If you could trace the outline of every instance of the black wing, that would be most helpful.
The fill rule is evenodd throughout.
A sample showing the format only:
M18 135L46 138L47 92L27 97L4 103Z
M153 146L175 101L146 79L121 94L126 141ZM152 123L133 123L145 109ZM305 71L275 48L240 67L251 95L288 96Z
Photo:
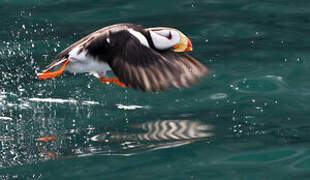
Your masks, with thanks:
M144 91L149 90L154 91L163 90L172 86L179 88L184 86L188 86L192 83L197 81L199 77L205 75L208 71L206 67L194 58L184 53L176 53L169 50L167 51L158 52L141 44L137 38L133 36L127 31L120 31L110 35L111 47L110 55L104 56L110 58L106 59L112 70L118 77L120 81L135 88L139 88Z
M121 24L116 24L105 27L98 30L84 37L72 44L68 47L55 56L50 64L45 67L46 69L47 70L52 68L57 67L57 65L61 63L62 60L69 57L69 52L74 48L78 46L80 46L83 48L87 47L88 46L93 42L98 42L96 41L106 37L110 32L115 32L126 29L131 28L138 28L142 29L143 28L137 25L126 23L119 23ZM100 46L95 46L93 47L97 47L101 48Z

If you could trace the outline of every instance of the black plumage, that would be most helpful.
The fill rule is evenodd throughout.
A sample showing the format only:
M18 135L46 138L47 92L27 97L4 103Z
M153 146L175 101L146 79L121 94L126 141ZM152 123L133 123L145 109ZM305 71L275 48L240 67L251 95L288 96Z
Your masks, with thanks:
M204 65L188 54L175 52L170 49L162 50L157 50L154 46L152 39L148 30L132 24L119 24L117 25L112 25L97 31L81 39L57 55L52 63L47 68L52 66L58 61L68 56L70 51L74 48L78 46L81 48L81 52L85 50L87 51L87 55L98 58L98 60L108 64L114 73L119 79L123 83L136 89L156 91L161 90L174 86L178 88L188 86L192 83L198 81L196 80L206 74L208 70ZM147 40L150 47L144 45L133 35L127 30L130 28L141 33Z

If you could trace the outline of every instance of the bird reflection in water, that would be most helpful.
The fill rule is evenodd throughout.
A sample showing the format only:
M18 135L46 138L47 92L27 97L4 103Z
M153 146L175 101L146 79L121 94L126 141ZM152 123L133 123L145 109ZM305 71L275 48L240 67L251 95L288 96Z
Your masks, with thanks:
M158 149L168 148L180 146L192 143L198 141L205 140L213 135L212 130L213 126L205 124L199 121L183 120L158 120L156 121L147 122L130 126L131 128L125 132L120 132L108 131L93 136L88 139L89 146L84 148L78 148L78 152L72 149L71 153L59 153L45 152L46 155L52 158L60 158L76 156L82 156L95 154L110 155L130 155ZM40 141L53 141L59 139L55 136L49 136L47 137L41 137L36 140ZM57 153L57 157L55 157Z
M188 144L198 140L204 139L213 135L211 131L213 126L207 125L197 121L181 120L159 120L152 122L148 122L131 126L133 129L145 131L140 133L129 133L111 132L107 132L96 135L91 138L92 141L109 143L110 142L118 142L122 143L122 149L131 149L141 147L143 147L147 149L151 148L155 149L162 148L166 148L178 146Z

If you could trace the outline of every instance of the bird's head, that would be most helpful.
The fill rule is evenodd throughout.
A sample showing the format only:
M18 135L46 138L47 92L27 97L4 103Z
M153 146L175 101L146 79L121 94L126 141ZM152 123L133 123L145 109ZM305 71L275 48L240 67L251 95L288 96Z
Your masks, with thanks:
M156 49L163 50L171 48L176 52L181 52L192 51L193 49L190 39L177 29L161 27L157 27L159 28L148 28L149 31L154 45Z
M185 36L182 32L179 31L178 33L180 37L180 41L174 45L173 46L175 52L179 52L192 51L193 49L192 44L189 38Z

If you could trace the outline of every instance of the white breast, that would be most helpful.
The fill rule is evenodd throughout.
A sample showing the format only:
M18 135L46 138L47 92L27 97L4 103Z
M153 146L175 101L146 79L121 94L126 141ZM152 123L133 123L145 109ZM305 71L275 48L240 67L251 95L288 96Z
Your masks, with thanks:
M106 71L111 70L110 66L108 64L101 61L97 58L92 56L87 53L87 50L83 50L82 52L78 53L80 49L80 47L76 47L70 51L69 54L69 62L71 62L67 65L65 70L69 71L70 72L77 73L94 72L102 74L105 74Z

